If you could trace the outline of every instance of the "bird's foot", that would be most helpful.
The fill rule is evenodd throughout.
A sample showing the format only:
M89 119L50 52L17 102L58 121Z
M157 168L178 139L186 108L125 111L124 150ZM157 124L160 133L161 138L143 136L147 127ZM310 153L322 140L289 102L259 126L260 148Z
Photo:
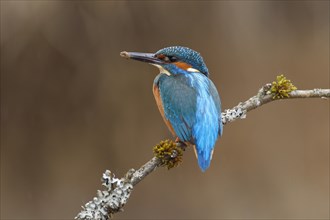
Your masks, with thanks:
M180 147L182 142L174 142L170 140L164 140L166 141L162 141L157 145L153 148L154 156L160 159L162 164L160 165L165 166L169 169L173 168L177 166L182 162L183 156L183 149Z
M186 143L182 141L177 137L175 140L175 142L177 145L177 147L180 147L184 152L187 146L188 146L187 143Z

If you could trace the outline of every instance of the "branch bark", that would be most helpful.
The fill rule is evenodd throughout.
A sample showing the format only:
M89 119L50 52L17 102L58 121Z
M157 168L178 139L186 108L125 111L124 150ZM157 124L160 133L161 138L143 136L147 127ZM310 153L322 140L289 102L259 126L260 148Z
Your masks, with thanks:
M112 217L116 213L123 210L123 206L126 204L134 186L155 170L162 165L162 161L158 157L154 157L137 170L132 169L128 171L126 175L120 179L116 178L108 169L102 176L102 185L104 185L106 189L102 191L98 190L97 192L97 196L83 206L82 205L83 210L79 212L75 219L84 220L95 219L106 220ZM271 93L272 84L269 83L263 86L256 95L243 102L242 102L230 109L226 109L222 114L222 121L224 125L233 121L246 118L246 114L250 111L270 102L278 100L302 98L319 98L328 99L330 96L330 89L297 90L292 91L288 93L288 97L278 98L273 98L275 97L273 93ZM183 148L187 147L181 143L177 143L177 146Z

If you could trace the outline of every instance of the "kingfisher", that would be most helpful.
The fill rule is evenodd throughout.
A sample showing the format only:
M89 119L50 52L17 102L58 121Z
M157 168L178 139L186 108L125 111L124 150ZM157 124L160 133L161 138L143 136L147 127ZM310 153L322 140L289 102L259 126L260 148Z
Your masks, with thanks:
M222 135L223 127L221 116L221 103L219 95L214 83L210 80L208 69L201 55L197 52L189 48L180 46L172 46L161 49L155 53L128 52L124 51L120 53L121 56L127 58L148 63L158 68L160 72L153 81L153 93L156 103L165 123L172 134L179 141L183 142L189 146L193 145L198 162L199 166L203 172L210 166L214 148L218 137Z

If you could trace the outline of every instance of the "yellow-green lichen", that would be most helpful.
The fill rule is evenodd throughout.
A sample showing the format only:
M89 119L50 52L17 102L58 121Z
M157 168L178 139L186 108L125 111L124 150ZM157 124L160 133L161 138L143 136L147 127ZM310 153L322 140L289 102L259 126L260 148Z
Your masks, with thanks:
M276 81L272 82L272 85L270 90L273 95L273 99L279 99L289 97L289 93L295 90L297 90L297 87L292 84L290 80L286 79L286 78L283 74L278 76L277 75Z
M154 155L161 160L161 164L162 166L166 166L169 169L173 168L179 165L182 161L183 154L183 150L179 147L176 145L178 144L170 140L164 140L166 141L162 141L157 145L153 148Z

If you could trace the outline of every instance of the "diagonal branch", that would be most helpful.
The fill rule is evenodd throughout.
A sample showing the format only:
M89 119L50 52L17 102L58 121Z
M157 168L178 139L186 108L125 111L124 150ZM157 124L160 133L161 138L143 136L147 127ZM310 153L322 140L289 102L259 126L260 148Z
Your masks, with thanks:
M112 217L112 215L122 210L123 206L126 204L134 186L159 167L164 165L162 160L158 157L154 157L137 170L131 169L127 173L123 178L119 179L114 176L109 170L105 171L102 178L102 184L107 188L103 191L97 190L97 196L83 206L83 210L75 218L80 220L95 219L106 220ZM330 89L297 90L291 83L282 76L281 80L284 78L289 83L290 90L283 90L283 88L277 88L278 85L282 86L282 84L273 82L272 84L267 84L260 89L256 95L232 108L224 110L222 114L222 121L224 125L234 121L237 119L245 119L247 112L248 112L270 102L283 99L310 98L322 98L326 99L330 97ZM175 146L184 150L186 146L178 141ZM170 159L178 155L169 155Z

